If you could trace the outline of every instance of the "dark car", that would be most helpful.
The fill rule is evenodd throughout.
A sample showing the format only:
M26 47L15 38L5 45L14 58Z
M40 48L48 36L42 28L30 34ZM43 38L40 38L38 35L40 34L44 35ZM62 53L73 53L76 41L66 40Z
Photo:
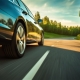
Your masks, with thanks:
M37 42L39 46L40 45L43 45L44 43L44 32L43 30L38 23L39 23L39 19L37 22L35 19L33 15L27 6L20 0L0 0L0 45L2 45L2 48L6 57L13 58L19 58L23 56L25 52L26 44L29 43Z

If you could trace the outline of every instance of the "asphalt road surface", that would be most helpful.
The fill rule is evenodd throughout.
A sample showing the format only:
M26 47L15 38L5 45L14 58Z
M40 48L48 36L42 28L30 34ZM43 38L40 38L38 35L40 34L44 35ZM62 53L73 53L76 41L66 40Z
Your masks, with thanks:
M35 44L27 45L25 54L22 58L18 59L8 59L5 57L3 52L2 51L2 47L0 47L0 80L80 80L80 41L76 40L61 40L57 39L59 40L45 40L45 42L44 46L37 46L37 44Z

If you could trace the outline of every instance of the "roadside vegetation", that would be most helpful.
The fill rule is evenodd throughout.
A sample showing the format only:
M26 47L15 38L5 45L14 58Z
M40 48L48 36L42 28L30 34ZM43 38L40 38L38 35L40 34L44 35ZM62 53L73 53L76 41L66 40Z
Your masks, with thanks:
M78 40L80 40L80 34L78 34L76 38Z
M65 35L65 36L67 35L67 36L76 36L77 37L76 39L80 39L80 26L77 26L77 25L76 26L67 26L65 25L65 26L62 25L61 22L57 22L56 20L53 21L53 20L50 20L49 17L45 16L41 19L41 17L40 17L40 13L39 12L36 12L36 14L35 14L35 19L38 21L40 19L43 21L40 23L40 25L44 29L45 32L47 32L47 33L45 33L45 36L46 38L49 38L49 37L52 38L53 36L52 36L52 32L55 37L62 37L62 35ZM59 36L57 35L55 36L55 34L59 34ZM49 33L51 33L50 35ZM79 34L79 35L78 35ZM60 36L61 35L61 36Z

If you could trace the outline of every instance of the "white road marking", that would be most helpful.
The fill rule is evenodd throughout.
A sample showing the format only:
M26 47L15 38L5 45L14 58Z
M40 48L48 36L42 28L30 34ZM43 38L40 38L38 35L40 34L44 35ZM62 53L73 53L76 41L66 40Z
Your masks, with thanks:
M49 53L50 51L49 50L47 51L46 52L39 60L33 67L22 80L32 80L35 75L44 61Z

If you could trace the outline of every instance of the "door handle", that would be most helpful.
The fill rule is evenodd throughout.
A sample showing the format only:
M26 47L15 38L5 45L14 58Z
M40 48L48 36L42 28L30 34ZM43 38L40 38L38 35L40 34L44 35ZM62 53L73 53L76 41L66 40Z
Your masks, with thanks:
M27 15L28 13L26 11L22 11L23 14Z

